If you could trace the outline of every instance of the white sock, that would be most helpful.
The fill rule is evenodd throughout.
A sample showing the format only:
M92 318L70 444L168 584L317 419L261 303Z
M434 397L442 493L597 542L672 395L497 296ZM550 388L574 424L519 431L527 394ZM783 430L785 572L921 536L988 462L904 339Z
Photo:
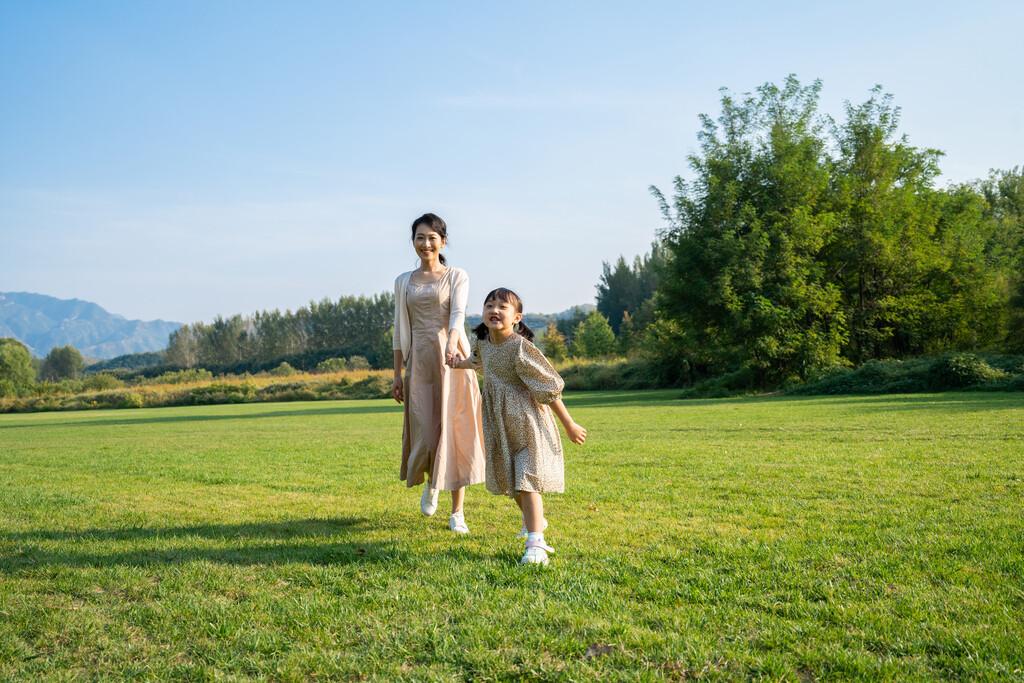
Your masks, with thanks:
M543 532L528 532L526 543L538 541L543 544L545 543L544 538Z

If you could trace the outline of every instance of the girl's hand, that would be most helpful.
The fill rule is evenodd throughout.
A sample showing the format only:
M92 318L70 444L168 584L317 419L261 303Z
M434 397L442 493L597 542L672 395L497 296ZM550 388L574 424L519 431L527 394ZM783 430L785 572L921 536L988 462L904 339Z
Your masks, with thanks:
M399 403L403 403L404 397L404 382L402 376L399 375L395 377L391 390L393 398Z
M565 426L567 437L575 444L581 445L585 442L587 434L586 429L574 422Z
M456 353L448 359L447 364L451 369L457 369L460 363L464 360L459 353Z

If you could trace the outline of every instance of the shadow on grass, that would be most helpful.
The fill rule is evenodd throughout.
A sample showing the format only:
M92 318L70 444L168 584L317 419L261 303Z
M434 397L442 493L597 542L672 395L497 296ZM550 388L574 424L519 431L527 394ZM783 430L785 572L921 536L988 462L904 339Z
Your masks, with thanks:
M0 541L31 541L127 541L143 539L172 539L196 537L210 539L285 539L298 537L347 535L351 532L365 527L367 519L342 517L320 519L314 518L281 522L234 524L218 524L172 527L129 527L106 529L87 529L76 531L58 531L42 530L13 533L0 531Z
M150 409L162 411L160 415L150 415L148 410L134 411L130 413L131 417L121 417L125 413L119 410L117 415L96 419L94 411L90 411L90 419L77 419L81 413L74 411L57 411L46 414L63 417L58 424L62 427L121 426L153 424L186 423L228 420L250 420L268 418L282 418L304 416L337 416L392 413L402 413L402 405L367 406L341 406L315 407L293 410L279 410L263 412L253 411L225 414L184 412L185 408L221 408L226 406L222 404L215 406L187 406ZM0 430L48 427L54 426L54 421L36 419L31 422L8 424L0 423ZM266 404L232 404L232 406L267 406ZM180 414L168 414L164 411L176 412L181 410Z
M361 540L352 533L364 527L366 520L361 518L302 519L288 522L188 526L164 528L89 529L78 532L42 531L0 534L0 540L17 542L50 541L74 543L79 541L141 543L163 540L169 541L164 548L136 547L114 552L92 552L71 548L53 550L24 547L0 554L0 574L12 574L26 570L51 567L78 568L137 567L163 565L180 565L201 562L242 566L295 564L338 565L357 563L409 563L408 553L396 542L376 542ZM188 543L197 540L239 540L239 544L228 547L207 547L203 544ZM459 559L469 559L473 552L465 548L451 548L451 554Z
M779 397L775 400L796 401L818 400L829 405L839 405L862 406L866 408L875 408L881 411L916 411L938 409L960 412L965 411L975 412L1011 408L1024 408L1024 393L1000 392L946 392L925 394L886 394L827 396L793 396Z

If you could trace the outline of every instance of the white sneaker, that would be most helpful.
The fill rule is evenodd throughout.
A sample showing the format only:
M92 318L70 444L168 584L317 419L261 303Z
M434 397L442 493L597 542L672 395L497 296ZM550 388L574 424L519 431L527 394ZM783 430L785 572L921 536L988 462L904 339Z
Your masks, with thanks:
M541 533L533 532L530 533L526 542L526 551L520 562L523 565L533 565L549 566L549 559L548 554L555 550L546 544Z
M528 530L526 527L525 522L523 522L521 529L517 535L517 538L526 538L528 535ZM545 517L542 521L542 533L548 527L548 523Z
M422 514L429 517L433 515L436 512L439 490L431 488L429 480L425 485L420 504Z
M461 534L468 534L469 530L464 518L464 512L461 508L459 511L451 515L449 521L449 527L454 533Z

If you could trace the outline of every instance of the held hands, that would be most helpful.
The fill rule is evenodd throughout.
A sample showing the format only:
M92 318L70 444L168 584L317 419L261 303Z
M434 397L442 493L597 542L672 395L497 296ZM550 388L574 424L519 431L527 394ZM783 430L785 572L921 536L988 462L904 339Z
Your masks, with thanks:
M571 422L562 426L565 428L566 434L570 441L576 444L581 445L585 442L587 434L586 429L574 422Z
M394 380L391 391L393 397L399 404L403 403L404 395L404 381L401 375L397 375Z
M454 334L450 334L447 342L445 356L445 364L451 367L454 367L453 363L457 363L460 358L458 358L458 336Z
M453 369L460 369L460 365L464 360L460 354L456 352L456 353L449 355L446 360L446 365Z

